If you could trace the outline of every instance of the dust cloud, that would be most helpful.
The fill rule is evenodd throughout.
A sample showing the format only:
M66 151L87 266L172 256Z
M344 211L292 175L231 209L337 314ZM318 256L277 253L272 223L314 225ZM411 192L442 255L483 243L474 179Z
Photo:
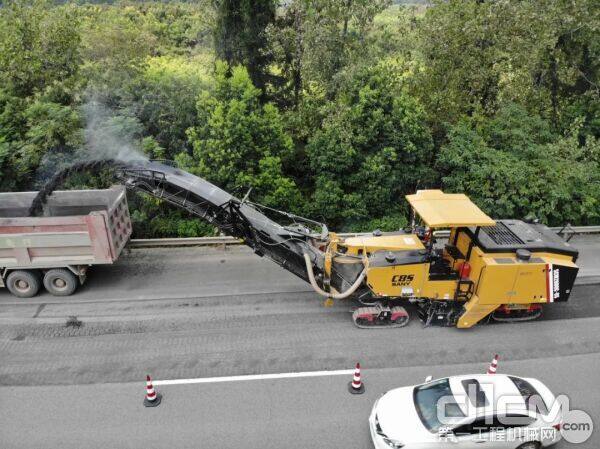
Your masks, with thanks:
M135 136L139 123L130 117L119 115L93 98L83 105L82 109L86 124L84 131L85 145L80 160L109 158L127 161L137 161L149 159L141 151Z

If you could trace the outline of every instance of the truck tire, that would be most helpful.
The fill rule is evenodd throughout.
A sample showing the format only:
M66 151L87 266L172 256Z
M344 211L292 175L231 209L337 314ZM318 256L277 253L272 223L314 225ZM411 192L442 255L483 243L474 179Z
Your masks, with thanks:
M34 296L39 292L41 285L39 276L35 271L18 270L10 272L6 279L6 285L9 291L15 296L21 298L29 298Z
M43 280L44 286L49 293L55 296L68 296L74 293L78 285L78 279L72 272L67 269L51 269L45 273Z

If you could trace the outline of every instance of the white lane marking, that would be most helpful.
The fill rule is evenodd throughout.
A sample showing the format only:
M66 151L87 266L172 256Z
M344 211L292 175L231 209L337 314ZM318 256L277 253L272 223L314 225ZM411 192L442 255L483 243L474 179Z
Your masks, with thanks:
M246 375L219 377L196 378L186 379L160 380L153 381L153 385L177 385L186 384L209 383L244 381L256 380L279 379L293 378L314 377L345 375L354 374L353 368L348 370L323 371L301 372L267 374Z

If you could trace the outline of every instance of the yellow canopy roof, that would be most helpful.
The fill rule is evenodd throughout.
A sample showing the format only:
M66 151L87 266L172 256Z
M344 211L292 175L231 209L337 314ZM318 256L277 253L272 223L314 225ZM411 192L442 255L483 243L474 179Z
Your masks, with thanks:
M488 226L494 226L496 222L484 213L464 194L448 194L444 193L440 190L421 190L414 194L405 196L407 200L414 209L417 214L422 218L426 225L433 228L438 227Z

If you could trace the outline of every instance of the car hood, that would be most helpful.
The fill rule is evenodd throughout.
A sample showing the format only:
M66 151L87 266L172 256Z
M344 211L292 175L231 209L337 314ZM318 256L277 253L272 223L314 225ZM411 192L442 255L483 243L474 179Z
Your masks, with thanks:
M420 442L431 441L436 435L428 431L424 426L418 414L414 404L413 395L414 387L404 387L389 391L380 398L376 408L376 412L380 427L387 437L403 443L412 442Z

